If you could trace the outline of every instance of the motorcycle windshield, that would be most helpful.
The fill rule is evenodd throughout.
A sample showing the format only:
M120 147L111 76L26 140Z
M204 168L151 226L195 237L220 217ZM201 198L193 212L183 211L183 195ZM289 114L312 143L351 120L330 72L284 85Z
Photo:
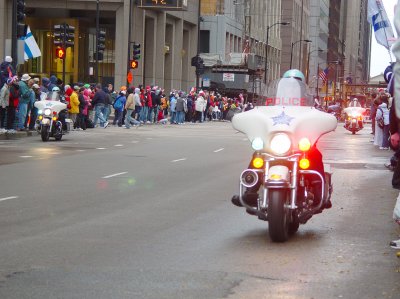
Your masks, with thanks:
M270 82L264 94L266 97L266 106L313 106L314 102L312 96L308 93L308 89L306 85L302 81L292 78L282 78L275 81Z

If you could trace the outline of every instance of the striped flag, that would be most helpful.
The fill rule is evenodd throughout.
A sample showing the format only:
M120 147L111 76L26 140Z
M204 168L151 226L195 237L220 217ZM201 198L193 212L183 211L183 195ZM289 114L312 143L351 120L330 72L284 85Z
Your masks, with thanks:
M41 56L41 52L39 47L31 31L29 25L27 28L27 32L26 36L21 38L21 39L25 41L24 50L24 59L27 60Z
M372 25L377 43L383 46L389 50L392 44L394 43L395 39L390 21L389 20L382 2L382 0L368 0L368 13L367 18L368 22Z
M329 68L328 66L326 69L322 70L321 71L319 74L319 76L322 80L325 85L326 83L328 78Z

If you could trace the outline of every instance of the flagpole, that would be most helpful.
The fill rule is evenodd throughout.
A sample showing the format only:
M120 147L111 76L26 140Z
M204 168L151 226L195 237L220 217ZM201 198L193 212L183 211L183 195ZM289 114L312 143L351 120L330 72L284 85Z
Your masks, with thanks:
M317 68L317 85L316 89L318 90L316 90L318 101L319 99L319 63L318 61Z

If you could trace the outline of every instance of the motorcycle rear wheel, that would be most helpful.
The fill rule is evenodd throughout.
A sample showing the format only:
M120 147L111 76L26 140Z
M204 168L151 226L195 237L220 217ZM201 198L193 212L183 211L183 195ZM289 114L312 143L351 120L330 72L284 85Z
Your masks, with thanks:
M287 190L277 189L269 189L268 208L268 227L270 239L274 242L283 242L287 241L289 237L290 217L290 211L288 207L289 202L289 198Z

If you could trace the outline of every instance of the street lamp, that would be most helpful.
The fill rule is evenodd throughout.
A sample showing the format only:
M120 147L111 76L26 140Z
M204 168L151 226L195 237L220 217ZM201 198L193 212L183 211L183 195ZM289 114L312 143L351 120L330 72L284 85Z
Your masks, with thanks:
M265 70L264 83L267 84L267 76L268 62L267 57L268 59L268 50L269 34L269 30L276 25L285 25L285 26L290 24L290 22L277 22L271 25L272 26L267 26L266 41L265 52Z
M306 82L307 86L309 82L309 73L310 57L311 53L316 52L324 52L324 50L320 49L315 49L315 50L308 52L307 64L306 75Z
M292 42L291 45L291 52L290 65L290 69L292 69L292 65L293 53L293 49L294 45L300 42L304 42L302 41L309 43L313 42L312 41L308 39L302 39L295 42Z

